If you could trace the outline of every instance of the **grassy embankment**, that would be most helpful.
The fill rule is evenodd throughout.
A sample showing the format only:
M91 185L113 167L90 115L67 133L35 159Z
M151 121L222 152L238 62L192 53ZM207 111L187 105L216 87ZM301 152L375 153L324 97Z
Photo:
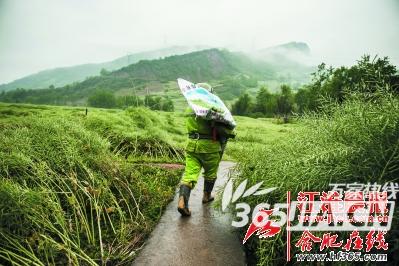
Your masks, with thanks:
M94 265L109 262L114 265L127 263L133 259L137 249L158 221L163 209L172 197L180 176L181 170L168 170L152 165L131 163L136 162L182 161L183 156L179 137L180 132L174 124L174 118L168 113L156 113L143 109L134 109L126 111L90 109L86 118L83 108L70 108L24 105L6 105L0 104L0 264L7 262L19 265L77 264Z
M163 209L172 197L181 174L181 170L168 170L155 166L155 162L184 162L183 150L185 137L184 118L181 113L154 112L146 109L110 110L90 108L87 117L84 108L0 104L0 261L14 262L19 265L76 264L94 265L100 263L126 264L132 260L137 250L159 219ZM290 133L296 125L276 125L267 120L238 117L238 138L230 143L226 152L226 159L241 158L243 152L251 149L251 145L265 146Z
M332 104L318 114L305 116L298 121L302 126L296 130L294 134L287 135L284 141L278 141L272 145L260 146L255 144L251 152L243 153L238 165L240 174L235 181L235 187L245 179L249 179L249 186L262 181L264 187L279 187L269 195L250 197L242 199L253 208L259 203L268 202L272 208L275 203L286 203L286 192L291 191L292 199L295 200L299 191L329 191L329 183L352 183L357 182L362 184L375 183L382 185L387 182L398 182L399 174L399 99L387 91L383 90L370 97L355 95L350 97L343 105ZM258 265L282 265L286 263L286 233L284 227L281 234L272 238L259 240L256 236L252 237L247 245L256 255ZM398 250L398 210L396 207L392 229L386 236L389 242L388 259L391 265L397 265L398 258L396 254ZM291 244L293 254L300 252L294 245L302 232L293 232ZM340 239L348 235L339 233ZM370 253L382 252L375 249Z

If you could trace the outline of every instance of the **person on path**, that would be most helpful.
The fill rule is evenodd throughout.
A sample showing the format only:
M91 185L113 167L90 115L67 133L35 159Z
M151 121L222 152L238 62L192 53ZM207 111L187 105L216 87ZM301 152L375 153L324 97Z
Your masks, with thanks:
M194 188L197 182L202 168L204 169L204 188L202 201L203 205L214 200L211 194L217 177L217 171L226 145L229 138L235 138L235 133L233 129L229 129L226 124L208 120L196 116L194 112L191 108L187 108L186 113L186 126L188 134L188 138L185 150L186 157L185 166L185 170L180 185L178 205L178 210L182 216L190 216L191 212L189 209L188 204L191 190ZM211 92L212 88L207 84L200 84Z

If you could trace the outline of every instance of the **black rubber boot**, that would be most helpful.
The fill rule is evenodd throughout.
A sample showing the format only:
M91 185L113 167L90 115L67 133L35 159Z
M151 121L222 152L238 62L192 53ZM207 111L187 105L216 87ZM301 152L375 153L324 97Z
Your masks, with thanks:
M215 180L206 180L205 178L204 183L204 192L202 202L203 204L208 203L214 200L214 197L211 196L211 193L213 189L215 182Z
M181 183L180 187L178 205L178 209L179 213L183 216L190 216L191 214L191 213L188 207L188 203L191 191L191 189L189 186L182 184Z

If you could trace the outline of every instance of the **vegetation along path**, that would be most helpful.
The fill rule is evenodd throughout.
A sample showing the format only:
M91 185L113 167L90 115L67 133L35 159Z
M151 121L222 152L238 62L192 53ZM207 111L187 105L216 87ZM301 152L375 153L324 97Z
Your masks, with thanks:
M190 202L190 208L192 212L192 216L188 218L182 218L176 209L178 197L177 191L173 201L168 205L162 218L138 256L132 265L245 265L245 253L237 235L233 231L228 215L220 212L214 208L210 204L204 205L201 204L203 185L203 177L201 176L197 185L191 193ZM221 162L218 173L218 177L215 187L216 192L221 189L228 179L228 172L235 164L231 162Z

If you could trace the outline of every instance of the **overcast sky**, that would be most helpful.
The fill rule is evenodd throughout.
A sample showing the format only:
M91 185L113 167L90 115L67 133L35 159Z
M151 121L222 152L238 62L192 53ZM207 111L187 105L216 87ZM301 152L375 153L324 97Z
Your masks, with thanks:
M221 0L129 0L0 0L0 83L8 82L17 78L49 68L92 62L107 61L129 53L175 45L200 45L225 47L236 50L248 50L259 49L291 41L302 41L308 43L315 58L334 65L351 64L364 53L376 54L389 56L392 62L399 66L399 0Z

